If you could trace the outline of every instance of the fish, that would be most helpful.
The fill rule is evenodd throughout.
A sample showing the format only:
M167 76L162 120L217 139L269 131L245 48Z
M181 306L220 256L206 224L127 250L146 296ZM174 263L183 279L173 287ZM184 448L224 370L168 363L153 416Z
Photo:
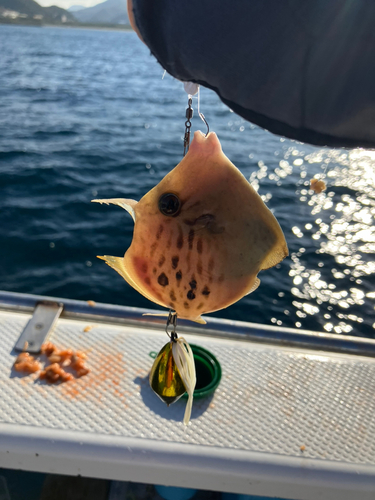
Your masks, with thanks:
M188 151L179 164L172 170L153 188L138 201L120 198L91 200L96 203L117 205L128 211L135 222L132 243L123 257L98 256L121 275L132 287L148 299L161 306L174 310L179 318L205 323L201 315L224 309L257 289L260 283L258 273L276 265L288 255L288 247L282 230L277 220L248 181L234 164L226 157L216 134L211 131L206 137L201 131L196 131Z

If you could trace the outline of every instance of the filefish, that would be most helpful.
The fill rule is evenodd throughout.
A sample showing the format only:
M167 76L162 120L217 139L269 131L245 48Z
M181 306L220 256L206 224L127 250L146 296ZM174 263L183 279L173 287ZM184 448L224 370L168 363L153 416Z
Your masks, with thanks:
M179 318L205 323L200 315L226 308L259 287L258 273L276 265L288 255L288 248L282 231L276 219L249 182L224 154L216 134L211 132L206 136L196 131L186 157L139 201L119 198L91 200L100 203L119 205L129 212L135 223L132 242L124 257L98 256L118 272L133 288L158 305L175 310Z

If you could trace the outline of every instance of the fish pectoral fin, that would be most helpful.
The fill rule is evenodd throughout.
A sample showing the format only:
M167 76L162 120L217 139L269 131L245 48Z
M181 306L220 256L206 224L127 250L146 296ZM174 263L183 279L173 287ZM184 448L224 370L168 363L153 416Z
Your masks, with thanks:
M216 219L215 215L211 214L202 214L202 215L198 217L195 221L194 226L200 229L206 228L210 233L215 234L221 234L225 229L223 225L220 225Z
M247 291L245 295L248 295L255 291L259 286L260 284L260 280L257 278L255 278L255 280L252 286L248 292Z
M102 204L108 204L106 205L112 204L117 205L121 207L127 211L132 217L135 223L135 213L134 209L136 205L138 202L134 200L130 199L112 198L114 199L95 199L90 201Z

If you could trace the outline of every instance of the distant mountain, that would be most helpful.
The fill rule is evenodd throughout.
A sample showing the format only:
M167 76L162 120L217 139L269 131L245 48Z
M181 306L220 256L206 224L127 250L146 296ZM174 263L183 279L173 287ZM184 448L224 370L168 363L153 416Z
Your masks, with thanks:
M19 19L25 20L29 19L47 23L55 23L59 24L68 22L73 24L76 20L72 14L66 10L55 6L47 7L43 7L33 0L0 0L0 18L16 21Z
M85 7L80 5L74 5L70 7L67 10L70 12L75 12L80 10L85 9Z
M76 11L74 13L75 18L82 23L125 24L130 24L127 13L127 7L126 0L106 0L106 1L91 7Z
M52 5L54 6L46 7L42 7L44 11L48 15L55 21L60 21L64 23L67 22L77 22L75 17L71 13L66 10L59 7Z

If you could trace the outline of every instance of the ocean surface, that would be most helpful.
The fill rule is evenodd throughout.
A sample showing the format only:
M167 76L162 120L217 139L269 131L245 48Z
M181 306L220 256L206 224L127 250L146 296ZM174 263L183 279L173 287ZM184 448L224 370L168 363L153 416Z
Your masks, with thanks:
M187 96L181 83L166 75L147 49L132 32L5 26L0 24L0 289L149 308L157 307L135 291L96 255L123 255L131 242L133 222L123 209L89 203L92 198L124 197L138 199L159 182L182 158L184 125ZM218 134L225 153L250 181L276 216L285 234L291 254L277 267L260 273L261 285L255 292L227 309L214 314L219 317L341 334L375 337L374 307L375 303L375 152L363 150L335 150L310 146L273 135L241 119L222 103L212 91L201 89L200 106L212 130ZM325 180L328 190L318 195L309 190L310 179L319 174ZM193 130L206 128L195 111Z

